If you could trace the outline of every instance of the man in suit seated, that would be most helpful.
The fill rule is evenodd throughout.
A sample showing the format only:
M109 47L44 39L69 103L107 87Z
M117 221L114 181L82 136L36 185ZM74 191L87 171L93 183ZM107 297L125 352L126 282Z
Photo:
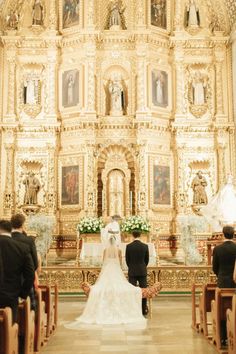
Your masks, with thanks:
M217 276L217 286L220 288L235 288L235 284L233 278L234 268L236 257L236 245L233 241L234 233L234 228L231 226L224 226L223 228L224 242L214 248L213 253L213 271ZM226 328L226 321L222 321L221 326L221 335L222 345L226 344L227 335Z
M17 316L18 298L20 297L24 299L28 296L33 285L34 279L34 265L28 247L22 243L15 242L11 236L11 231L12 227L10 222L5 220L0 220L0 308L10 307L12 310L13 318L13 322L16 322Z
M141 236L141 232L137 231L133 231L132 236L133 234L134 240L132 243L128 244L126 248L126 253L125 255L128 268L128 275L129 281L132 285L137 286L137 284L142 288L147 288L147 266L149 262L149 251L148 246L139 240L140 236ZM147 315L148 311L147 304L147 299L143 297L142 302L142 309L143 315Z

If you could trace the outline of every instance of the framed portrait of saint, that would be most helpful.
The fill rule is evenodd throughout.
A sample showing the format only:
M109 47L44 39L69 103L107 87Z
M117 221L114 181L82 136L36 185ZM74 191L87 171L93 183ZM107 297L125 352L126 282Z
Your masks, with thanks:
M68 108L77 106L79 103L79 72L76 68L72 70L68 70L63 72L62 75L62 104L63 108Z
M80 9L81 4L81 0L62 0L62 10L63 8L62 15L62 28L64 29L72 27L80 24L81 8Z
M170 181L170 167L168 166L154 165L153 168L153 204L158 205L170 205L171 203Z
M67 205L68 206L78 205L79 203L79 166L77 165L72 165L70 166L62 166L61 177L61 205L63 206Z
M165 71L153 69L151 72L151 86L152 90L151 94L152 106L157 107L167 108L169 104L169 98L168 89L169 91L168 84L168 73Z
M167 4L167 0L151 0L150 7L152 8L150 9L151 15L151 25L164 29L167 29L167 8L166 10Z

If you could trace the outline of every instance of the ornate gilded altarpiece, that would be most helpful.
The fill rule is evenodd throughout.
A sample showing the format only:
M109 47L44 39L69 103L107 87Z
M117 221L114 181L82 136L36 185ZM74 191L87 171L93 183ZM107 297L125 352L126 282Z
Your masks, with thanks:
M152 225L151 235L156 240L158 235L163 243L179 242L178 215L194 214L192 181L200 169L207 183L205 188L208 199L224 184L229 173L236 177L235 128L233 112L233 88L232 75L235 71L235 60L232 56L231 38L235 29L235 7L232 1L210 0L195 0L199 19L192 17L185 20L189 0L124 0L117 2L119 12L111 13L111 0L78 0L73 3L73 12L68 11L67 0L42 1L43 11L39 20L35 19L32 11L34 0L23 1L4 0L0 6L0 92L1 148L0 207L1 217L8 217L16 211L23 211L26 189L24 182L30 174L38 182L37 202L40 212L54 216L56 221L55 235L76 236L76 225L81 217L100 215L106 221L114 209L112 203L116 192L111 185L110 175L120 178L123 207L117 209L123 217L133 214L140 214L149 218ZM176 253L170 245L169 257L181 256L180 247ZM76 279L85 276L78 273Z

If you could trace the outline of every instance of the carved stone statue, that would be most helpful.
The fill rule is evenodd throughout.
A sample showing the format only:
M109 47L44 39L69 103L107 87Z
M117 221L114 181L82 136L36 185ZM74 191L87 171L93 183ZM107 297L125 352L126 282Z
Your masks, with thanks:
M18 28L19 17L16 12L12 11L11 11L9 15L8 15L6 20L7 22L7 28L17 30Z
M193 190L193 204L198 204L196 205L203 204L207 204L208 201L207 196L205 189L206 185L207 187L207 182L201 171L198 171L196 175L192 181L191 187Z
M42 26L44 22L44 8L42 4L41 0L35 0L33 7L32 20L32 24L34 25L38 25Z
M39 85L39 81L34 79L29 79L24 82L24 104L26 104L33 105L38 103L38 95Z
M124 15L125 7L122 6L122 1L120 0L114 0L110 3L109 16L109 20L108 27L109 29L113 28L118 27L122 29L126 29L124 22Z
M110 115L121 115L123 114L124 102L124 96L123 87L121 81L118 77L115 77L113 81L110 81L109 85L110 99Z
M206 88L207 84L205 79L202 77L200 73L197 73L192 83L193 103L195 105L203 105L206 101Z
M158 104L162 105L164 101L164 94L163 89L164 91L164 85L163 78L161 74L162 73L160 73L157 78L156 83L156 99Z
M24 204L29 205L37 205L37 196L39 191L41 187L40 183L38 179L33 172L30 172L26 177L23 182L24 186L25 184L25 189Z
M186 12L186 27L199 27L200 25L200 17L199 10L196 5L195 0L189 0L189 4L187 5Z

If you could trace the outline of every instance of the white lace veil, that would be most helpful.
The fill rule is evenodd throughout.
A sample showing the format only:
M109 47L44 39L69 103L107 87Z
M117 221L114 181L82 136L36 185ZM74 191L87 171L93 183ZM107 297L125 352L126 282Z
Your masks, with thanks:
M119 254L118 249L116 245L116 238L113 236L112 235L109 239L109 245L105 248L104 253L104 262L110 259L117 260L119 259Z

